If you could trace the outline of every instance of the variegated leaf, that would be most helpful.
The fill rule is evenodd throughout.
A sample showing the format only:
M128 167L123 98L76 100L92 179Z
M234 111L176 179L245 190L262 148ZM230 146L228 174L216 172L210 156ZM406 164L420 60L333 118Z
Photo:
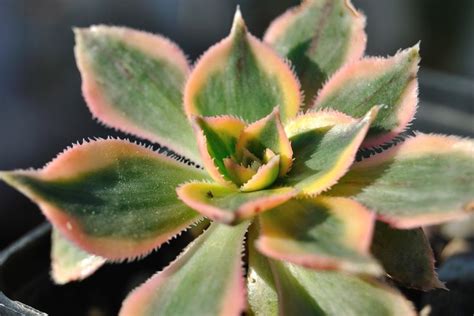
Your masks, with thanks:
M123 303L119 316L163 315L220 315L224 316L231 315L240 316L245 307L245 292L241 259L244 237L249 223L243 223L234 227L213 223L210 227L187 248L177 259L161 272L158 273L132 292Z
M316 109L335 109L356 118L361 118L373 105L383 105L376 119L372 125L364 145L368 146L380 144L390 140L404 130L413 118L416 111L418 100L417 96L418 90L417 74L419 59L419 45L413 47L400 52L390 58L366 58L352 63L345 66L332 76L319 93L317 98L312 107Z
M287 315L356 316L362 315L367 316L377 316L384 315L397 316L401 315L405 316L416 315L413 306L398 292L376 281L369 279L365 280L355 276L338 272L309 270L294 264L271 260L272 270L275 276L277 285L280 311L280 315Z
M211 48L203 55L194 68L186 85L184 98L185 108L188 116L195 115L212 116L225 114L238 116L248 122L253 122L269 114L275 106L279 105L283 121L293 117L297 114L301 102L300 97L299 84L288 65L270 48L248 33L244 22L239 11L237 10L231 32L229 36Z
M315 195L331 187L345 174L353 162L360 145L365 137L371 123L377 115L378 107L375 107L360 120L355 120L340 113L331 111L311 112L296 118L285 126L286 132L292 144L295 160L287 178L283 179L284 185L291 186L299 190L301 195Z
M263 39L269 43L283 56L289 59L294 66L300 80L305 96L306 106L310 104L317 92L328 78L344 64L361 58L364 52L366 44L366 35L364 31L365 21L364 15L355 9L348 0L303 0L300 5L287 11L272 22Z
M193 133L182 108L182 91L190 69L185 55L173 42L161 36L122 27L114 27L99 25L84 29L75 29L76 39L75 55L78 67L81 73L83 94L91 112L96 118L107 125L158 143L167 147L199 163L200 159Z
M199 214L190 209L179 200L174 188L185 181L209 179L203 171L176 161L138 145L121 140L107 139L82 144L67 150L42 169L37 171L16 171L0 173L1 178L37 203L45 215L62 234L86 251L109 259L116 260L141 256L150 252L200 218Z
M457 218L463 217L474 210L474 153L474 142L470 140L438 135L419 134L386 151L354 164L352 168L328 194L336 196L351 196L376 212L381 220L388 222L391 226L401 228L411 228L438 223Z
M344 198L337 198L320 197L309 199L293 199L265 213L260 216L261 232L256 244L258 250L267 256L280 260L291 262L314 269L343 270L354 273L381 274L382 270L375 260L371 258L368 252L372 236L374 221L374 215L357 202Z
M247 193L213 183L197 182L192 182L181 185L177 190L178 196L183 202L203 215L213 220L228 224L234 224L244 219L250 218L259 213L267 210L283 203L295 195L296 193L294 189L285 187L256 191Z

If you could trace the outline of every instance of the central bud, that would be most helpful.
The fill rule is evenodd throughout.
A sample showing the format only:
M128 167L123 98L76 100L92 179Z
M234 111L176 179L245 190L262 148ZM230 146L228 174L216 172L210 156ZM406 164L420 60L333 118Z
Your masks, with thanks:
M240 119L230 116L206 117L195 117L195 127L198 132L198 141L205 168L216 181L238 187L240 191L247 192L261 190L269 187L280 177L286 175L292 165L292 149L281 122L277 106L269 115L251 124L247 125Z
M245 192L254 191L266 188L275 182L279 175L280 169L280 155L276 154L270 149L266 148L262 156L253 153L245 147L238 157L229 157L224 159L224 163L226 170L231 178L231 181L239 187L241 191Z

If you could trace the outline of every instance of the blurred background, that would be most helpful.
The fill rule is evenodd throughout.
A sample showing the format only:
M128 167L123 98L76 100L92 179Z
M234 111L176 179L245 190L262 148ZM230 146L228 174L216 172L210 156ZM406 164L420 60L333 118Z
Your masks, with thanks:
M72 26L86 26L99 23L121 25L163 34L177 42L193 61L211 45L227 35L235 8L238 3L253 35L261 36L272 19L300 1L242 0L105 0L0 0L0 170L35 167L40 168L70 144L87 137L119 134L103 127L92 120L81 96L79 72L75 69ZM474 0L443 1L439 0L401 0L393 1L352 0L367 16L368 55L392 55L399 49L411 46L421 40L422 70L420 74L420 88L421 106L414 128L427 132L438 132L474 136ZM0 250L26 232L44 220L38 209L19 193L0 183Z

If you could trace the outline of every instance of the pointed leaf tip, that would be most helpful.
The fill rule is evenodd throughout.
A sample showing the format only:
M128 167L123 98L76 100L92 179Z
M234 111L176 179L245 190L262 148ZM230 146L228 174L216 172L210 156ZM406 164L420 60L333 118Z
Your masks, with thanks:
M175 187L186 181L210 179L202 171L127 141L108 139L77 145L61 154L44 168L37 171L24 171L2 172L2 179L37 203L44 214L64 236L86 251L113 260L118 260L145 255L168 240L200 218L198 214L182 203L176 196ZM150 194L151 187L154 193Z
M367 110L376 104L385 104L380 110L379 115L371 127L367 138L364 142L365 147L379 145L392 139L399 134L404 131L415 115L418 102L418 83L417 79L418 65L420 60L419 53L419 45L398 52L395 56L387 58L380 58L370 57L359 60L346 65L333 75L320 91L312 107L320 109L333 109L357 118L365 114Z
M233 22L231 30L231 34L235 35L234 36L240 33L244 33L247 32L247 28L240 9L240 6L237 6L236 9L233 20Z
M247 122L253 122L269 114L277 104L280 105L282 120L294 117L298 112L301 101L299 82L286 62L282 59L269 47L248 33L239 11L237 10L230 35L204 53L195 66L185 86L184 99L184 108L189 119L194 113L205 116L224 115L234 115L243 119Z

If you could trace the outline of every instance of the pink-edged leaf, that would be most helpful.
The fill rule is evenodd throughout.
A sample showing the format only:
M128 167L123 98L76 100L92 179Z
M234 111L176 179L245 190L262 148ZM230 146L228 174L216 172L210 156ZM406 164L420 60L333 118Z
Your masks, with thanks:
M374 237L371 247L371 251L376 258L381 262L385 270L390 277L408 287L424 290L431 290L435 288L445 288L443 284L439 279L434 269L434 261L433 252L429 243L422 229L418 228L409 230L400 230L391 228L386 224L382 222L377 222L374 232Z
M197 182L192 182L181 185L177 190L178 196L183 202L203 215L213 220L228 224L234 224L244 219L252 217L256 214L277 206L292 198L296 193L294 189L285 187L256 191L247 193L213 183Z
M275 259L291 262L313 269L344 270L354 273L381 274L382 270L375 260L370 257L369 250L374 223L374 214L357 202L346 198L321 197L309 199L293 199L259 216L261 228L260 236L256 243L257 249L264 254Z
M145 283L130 293L123 303L119 316L162 315L236 315L241 315L245 308L245 292L243 276L243 269L241 259L244 237L249 223L243 223L234 227L213 223L210 227L188 247L177 259L161 272L157 273Z
M197 115L209 116L222 115L234 115L243 119L247 122L253 122L269 114L275 106L279 105L283 121L293 117L297 114L301 101L298 81L287 64L270 48L248 33L246 27L239 10L237 10L230 35L212 47L200 58L190 76L185 88L184 99L185 110L188 116Z
M474 152L474 141L460 138L438 135L418 134L404 142L360 162L355 163L351 169L328 194L335 196L350 196L359 201L378 214L379 219L388 222L391 226L405 229L439 223L449 220L466 216L474 210Z
M263 39L269 43L283 56L291 61L300 79L305 95L306 106L310 104L317 92L328 78L344 64L357 60L362 57L366 44L366 35L364 31L365 21L364 15L353 7L349 0L305 0L298 6L290 9L272 22Z
M370 125L376 117L379 107L374 107L361 119L355 120L341 113L332 111L309 112L296 118L285 126L286 132L292 144L295 160L287 178L283 179L284 185L295 187L303 196L310 195L316 195L328 189L338 181L347 171L354 161L358 149L367 133Z
M205 180L209 179L203 171L179 162L138 145L122 140L108 139L94 141L75 146L67 150L42 169L37 171L23 171L1 172L0 177L38 204L44 214L63 235L75 244L88 252L113 260L138 257L148 253L202 217L181 202L176 195L175 188L181 183L192 180Z
M55 229L53 229L52 234L51 263L51 277L56 284L65 284L72 281L78 281L86 278L92 274L106 262L106 259L86 252L76 246L64 237Z
M382 283L369 278L362 278L349 274L331 271L315 271L293 264L282 261L270 260L277 287L280 315L330 315L337 316L341 315L356 316L360 315L369 316L391 315L396 316L412 316L416 315L414 308L410 302L404 298L402 294Z
M280 120L279 108L277 106L270 114L246 127L240 137L237 144L237 154L241 156L243 155L242 150L246 149L253 153L260 159L265 161L265 154L268 149L280 156L280 160L279 175L282 176L286 174L291 167L293 156L291 145L285 132Z
M320 91L312 109L332 109L340 111L356 118L362 117L373 105L385 105L380 111L377 118L372 125L364 145L369 146L377 145L390 140L403 131L414 117L418 101L418 85L417 78L418 64L420 60L419 53L419 46L417 45L398 53L394 56L389 58L366 58L346 65L333 75Z
M109 126L156 142L192 159L196 162L200 162L197 147L193 137L193 133L182 108L182 90L190 70L186 57L176 44L161 36L121 27L99 25L84 29L75 29L76 39L75 55L82 79L82 92L91 112L97 119Z

